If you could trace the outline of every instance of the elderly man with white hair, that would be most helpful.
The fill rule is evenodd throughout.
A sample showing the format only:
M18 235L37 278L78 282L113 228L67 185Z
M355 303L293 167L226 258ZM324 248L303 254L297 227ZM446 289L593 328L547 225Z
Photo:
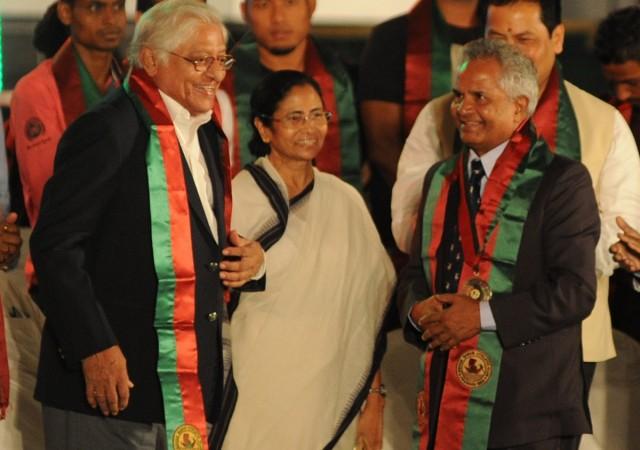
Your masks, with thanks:
M229 228L231 201L226 142L211 115L215 92L234 60L225 51L226 31L214 9L195 0L168 0L153 7L142 17L135 30L129 58L134 68L122 88L67 129L58 148L53 176L45 189L40 217L30 242L42 292L38 301L46 316L35 397L43 403L46 448L117 449L208 448L216 445L214 425L219 423L226 370L222 331L227 315L226 288L264 288L264 255L258 243L245 240Z
M405 338L424 349L422 386L418 395L418 426L414 435L415 447L421 450L474 448L481 449L568 450L590 428L581 363L581 322L594 306L596 286L594 255L600 227L598 212L589 174L582 164L551 152L529 120L538 98L536 72L531 61L503 41L479 40L467 44L460 73L454 87L451 111L462 144L457 154L433 166L426 175L417 229L410 263L400 283L399 297L406 321Z

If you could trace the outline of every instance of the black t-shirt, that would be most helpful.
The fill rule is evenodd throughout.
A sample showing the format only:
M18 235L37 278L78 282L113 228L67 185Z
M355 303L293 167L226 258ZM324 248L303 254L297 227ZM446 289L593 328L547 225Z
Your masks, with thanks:
M405 60L407 41L408 15L402 15L377 25L372 31L362 56L360 68L358 97L360 101L365 100L376 100L400 103L404 103ZM449 33L453 43L462 44L481 36L482 30L480 26L471 28L461 28L449 26Z

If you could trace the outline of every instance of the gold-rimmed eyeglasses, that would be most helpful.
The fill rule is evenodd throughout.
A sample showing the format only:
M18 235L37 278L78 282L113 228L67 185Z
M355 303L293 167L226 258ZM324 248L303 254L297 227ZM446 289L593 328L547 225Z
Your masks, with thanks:
M169 51L168 53L172 55L180 58L192 64L196 72L204 72L210 69L213 64L218 69L227 71L230 70L235 62L235 59L232 55L226 54L215 56L209 56L201 58L189 58L174 52Z
M302 127L307 121L314 126L323 126L327 124L333 116L331 112L322 110L315 110L306 114L300 111L291 112L280 118L272 116L261 115L260 118L282 123L285 128L292 129L296 129Z

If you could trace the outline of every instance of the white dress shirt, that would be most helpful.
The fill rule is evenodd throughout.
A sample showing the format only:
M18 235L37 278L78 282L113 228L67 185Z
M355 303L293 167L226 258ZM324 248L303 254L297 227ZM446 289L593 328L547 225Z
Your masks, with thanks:
M208 169L199 141L197 132L199 127L211 120L212 112L207 112L194 116L175 100L163 92L159 91L174 124L176 135L188 165L205 214L206 219L215 240L218 241L217 220L214 213L214 202L213 187Z
M497 161L508 145L508 141L506 141L479 157L473 149L470 150L467 165L467 174L471 173L471 162L479 159L481 162L485 173L481 180L480 192L482 197L487 181L493 170ZM481 330L494 331L496 330L496 324L489 302L480 302L480 314Z

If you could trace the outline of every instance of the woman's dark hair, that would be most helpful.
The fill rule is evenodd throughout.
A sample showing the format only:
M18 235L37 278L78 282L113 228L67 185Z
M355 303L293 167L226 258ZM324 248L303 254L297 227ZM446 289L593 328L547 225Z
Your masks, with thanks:
M58 50L69 36L69 28L60 21L57 14L57 2L53 2L47 9L43 17L36 26L33 37L33 44L36 49L45 55L46 58L51 58ZM73 5L73 0L66 0L66 3Z
M250 99L251 115L250 120L253 131L253 133L249 146L251 153L258 157L267 155L270 151L270 146L263 142L257 129L254 124L254 119L259 118L265 126L272 127L272 117L281 102L295 86L311 86L318 94L322 100L322 93L319 84L311 77L301 72L292 70L283 70L281 71L273 72L263 78L253 91Z

